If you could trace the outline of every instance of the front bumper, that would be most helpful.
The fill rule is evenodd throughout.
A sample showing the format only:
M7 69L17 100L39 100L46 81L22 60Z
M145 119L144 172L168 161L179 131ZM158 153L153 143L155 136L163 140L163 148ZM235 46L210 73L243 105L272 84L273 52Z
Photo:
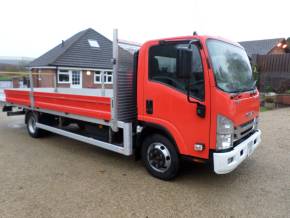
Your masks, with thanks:
M214 172L218 174L224 174L228 173L232 171L236 168L249 156L253 153L260 143L261 141L261 132L262 131L258 130L256 132L247 139L235 147L231 151L222 153L213 153Z

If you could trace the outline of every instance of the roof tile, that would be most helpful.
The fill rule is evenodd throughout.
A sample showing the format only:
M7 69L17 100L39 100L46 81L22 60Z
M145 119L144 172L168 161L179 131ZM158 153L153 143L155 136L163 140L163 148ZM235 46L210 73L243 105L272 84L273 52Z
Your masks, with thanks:
M78 67L83 68L111 69L112 67L111 58L112 60L112 41L111 41L99 33L94 30L90 28L80 32L65 41L38 58L29 64L29 67L52 66ZM95 48L90 46L88 40L91 39L96 40L99 44L101 48Z
M252 57L252 55L256 55L257 54L261 55L265 55L269 53L278 43L286 39L282 38L276 38L274 39L255 40L253 41L245 41L239 42L240 45L244 47L249 57Z

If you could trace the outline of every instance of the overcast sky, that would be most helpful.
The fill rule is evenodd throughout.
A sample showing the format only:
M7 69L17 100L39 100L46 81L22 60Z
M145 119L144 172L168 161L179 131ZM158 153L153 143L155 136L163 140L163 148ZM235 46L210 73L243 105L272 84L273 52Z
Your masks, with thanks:
M0 4L0 56L16 56L37 57L76 33L90 27L111 39L113 28L118 28L120 38L141 43L151 39L174 36L191 35L195 29L200 35L204 34L224 37L234 41L239 41L281 37L290 37L290 1L284 0L257 1L251 0L211 0L141 0L121 0L117 1L107 0L18 0L2 0Z

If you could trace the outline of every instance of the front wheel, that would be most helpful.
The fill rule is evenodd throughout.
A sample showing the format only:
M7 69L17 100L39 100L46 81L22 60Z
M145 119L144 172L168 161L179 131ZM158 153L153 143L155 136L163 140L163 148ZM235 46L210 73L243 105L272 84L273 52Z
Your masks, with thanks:
M144 164L149 173L158 178L164 180L168 180L172 179L177 176L179 169L179 156L177 151L175 147L170 140L161 135L155 134L156 135L149 136L145 139L142 148L141 153Z

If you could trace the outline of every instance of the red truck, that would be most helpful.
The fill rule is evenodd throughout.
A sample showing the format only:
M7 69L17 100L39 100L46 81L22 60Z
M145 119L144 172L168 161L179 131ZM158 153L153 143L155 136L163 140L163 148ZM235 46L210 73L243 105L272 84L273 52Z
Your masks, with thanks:
M211 164L215 173L222 174L231 172L249 156L253 153L261 141L261 132L258 128L259 104L259 93L255 85L248 57L245 51L239 44L215 37L194 35L190 36L170 38L149 41L144 44L132 55L122 48L115 29L113 44L113 63L114 85L111 93L100 93L82 89L73 92L69 89L62 89L55 87L49 89L33 88L32 72L30 75L30 89L5 89L0 100L4 104L3 111L11 115L25 114L25 121L29 135L38 138L48 132L52 132L122 154L127 156L132 155L142 158L145 166L149 173L158 178L165 180L173 179L178 173L182 157L193 161Z

